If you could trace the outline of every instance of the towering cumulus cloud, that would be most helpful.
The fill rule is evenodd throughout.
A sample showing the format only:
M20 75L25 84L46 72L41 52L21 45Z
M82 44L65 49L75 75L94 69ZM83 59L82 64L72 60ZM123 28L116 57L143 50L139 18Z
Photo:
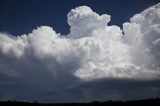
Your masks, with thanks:
M121 79L139 81L144 81L159 80L160 76L160 4L157 4L134 16L130 20L130 22L123 23L123 30L119 27L115 25L109 26L107 24L110 20L110 15L105 14L101 15L94 12L88 6L81 6L71 10L67 15L70 28L70 33L64 36L55 32L51 27L46 26L42 26L35 29L30 33L19 36L14 36L4 33L0 33L0 99L20 99L24 100L35 99L42 100L69 101L74 101L72 97L67 97L73 100L68 100L62 97L75 93L80 101L81 100L87 98L87 100L92 100L91 97L86 96L88 91L86 89L84 96L80 95L79 87L83 88L83 84L90 83L100 80ZM118 92L117 95L111 95L105 98L119 97L123 98ZM52 92L54 96L46 94ZM40 97L37 95L48 95L46 96ZM86 87L89 91L93 91ZM58 94L54 92L62 92ZM157 88L159 93L160 88ZM149 94L152 96L157 96L153 94L154 95ZM73 92L70 91L72 88Z

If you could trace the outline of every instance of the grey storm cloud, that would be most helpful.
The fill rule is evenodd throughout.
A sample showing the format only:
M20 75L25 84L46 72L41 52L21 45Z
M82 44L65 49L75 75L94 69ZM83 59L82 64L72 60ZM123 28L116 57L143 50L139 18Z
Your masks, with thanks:
M118 26L114 25L110 26L106 25L110 20L111 16L106 14L100 15L90 9L92 8L85 6L81 6L71 10L67 15L70 28L70 33L66 35L61 35L60 33L56 33L50 26L42 26L35 29L30 33L19 36L14 36L4 33L0 33L0 99L5 100L9 99L24 100L36 100L50 102L71 102L113 99L123 99L125 100L150 97L160 97L160 71L160 4L157 4L132 17L129 22L124 23L122 29Z

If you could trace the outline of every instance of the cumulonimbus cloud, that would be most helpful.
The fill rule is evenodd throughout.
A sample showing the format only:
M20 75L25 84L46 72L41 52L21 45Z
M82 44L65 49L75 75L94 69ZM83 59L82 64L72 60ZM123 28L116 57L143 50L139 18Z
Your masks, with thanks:
M55 85L59 86L58 82L63 82L69 83L73 79L84 81L89 81L106 78L108 79L113 78L129 79L140 80L144 80L159 79L160 77L160 11L160 4L151 7L139 14L137 14L130 19L130 22L123 23L123 29L115 25L109 26L107 24L110 20L110 15L104 14L100 15L92 11L90 7L85 6L81 6L71 10L68 14L68 23L70 26L70 33L64 36L55 32L51 27L47 26L42 26L35 29L30 33L19 36L14 36L4 33L0 33L0 73L7 76L20 79L27 82L25 83L34 83L31 81L37 81L48 82L49 79ZM48 76L48 78L42 79L44 74Z

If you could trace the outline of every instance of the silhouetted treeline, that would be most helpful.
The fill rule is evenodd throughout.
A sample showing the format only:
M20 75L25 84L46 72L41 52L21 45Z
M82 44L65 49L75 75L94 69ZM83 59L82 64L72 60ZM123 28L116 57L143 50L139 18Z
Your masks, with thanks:
M160 106L160 98L155 98L157 99L149 99L143 100L127 101L110 101L112 100L103 102L96 101L88 103L38 103L37 101L35 102L36 101L32 102L25 102L9 101L2 101L0 102L0 106Z

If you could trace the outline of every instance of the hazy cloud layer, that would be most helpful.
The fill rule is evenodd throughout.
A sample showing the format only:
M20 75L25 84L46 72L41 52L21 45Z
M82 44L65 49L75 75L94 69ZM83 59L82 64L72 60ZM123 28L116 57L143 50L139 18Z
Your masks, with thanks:
M134 16L130 20L130 22L123 23L123 29L115 25L109 26L107 24L110 20L110 15L104 14L100 15L92 11L90 7L84 6L78 7L70 11L67 16L70 27L70 34L63 36L55 32L51 27L46 26L42 26L35 29L30 33L15 37L9 34L4 33L0 33L0 99L13 99L32 100L34 99L48 101L83 101L99 99L103 100L108 99L135 99L136 96L130 92L137 92L145 91L140 95L137 98L160 96L160 85L153 83L154 81L159 83L160 75L160 4L157 4ZM120 81L127 88L121 89L120 85L115 85L120 82ZM137 85L138 90L131 89L128 87ZM134 85L129 85L130 79ZM151 92L150 94L146 95L147 90ZM108 88L105 84L109 84ZM74 95L76 98L72 99ZM128 93L126 90L129 88ZM91 87L95 87L95 90ZM127 98L128 95L131 98ZM99 87L95 86L99 85Z

